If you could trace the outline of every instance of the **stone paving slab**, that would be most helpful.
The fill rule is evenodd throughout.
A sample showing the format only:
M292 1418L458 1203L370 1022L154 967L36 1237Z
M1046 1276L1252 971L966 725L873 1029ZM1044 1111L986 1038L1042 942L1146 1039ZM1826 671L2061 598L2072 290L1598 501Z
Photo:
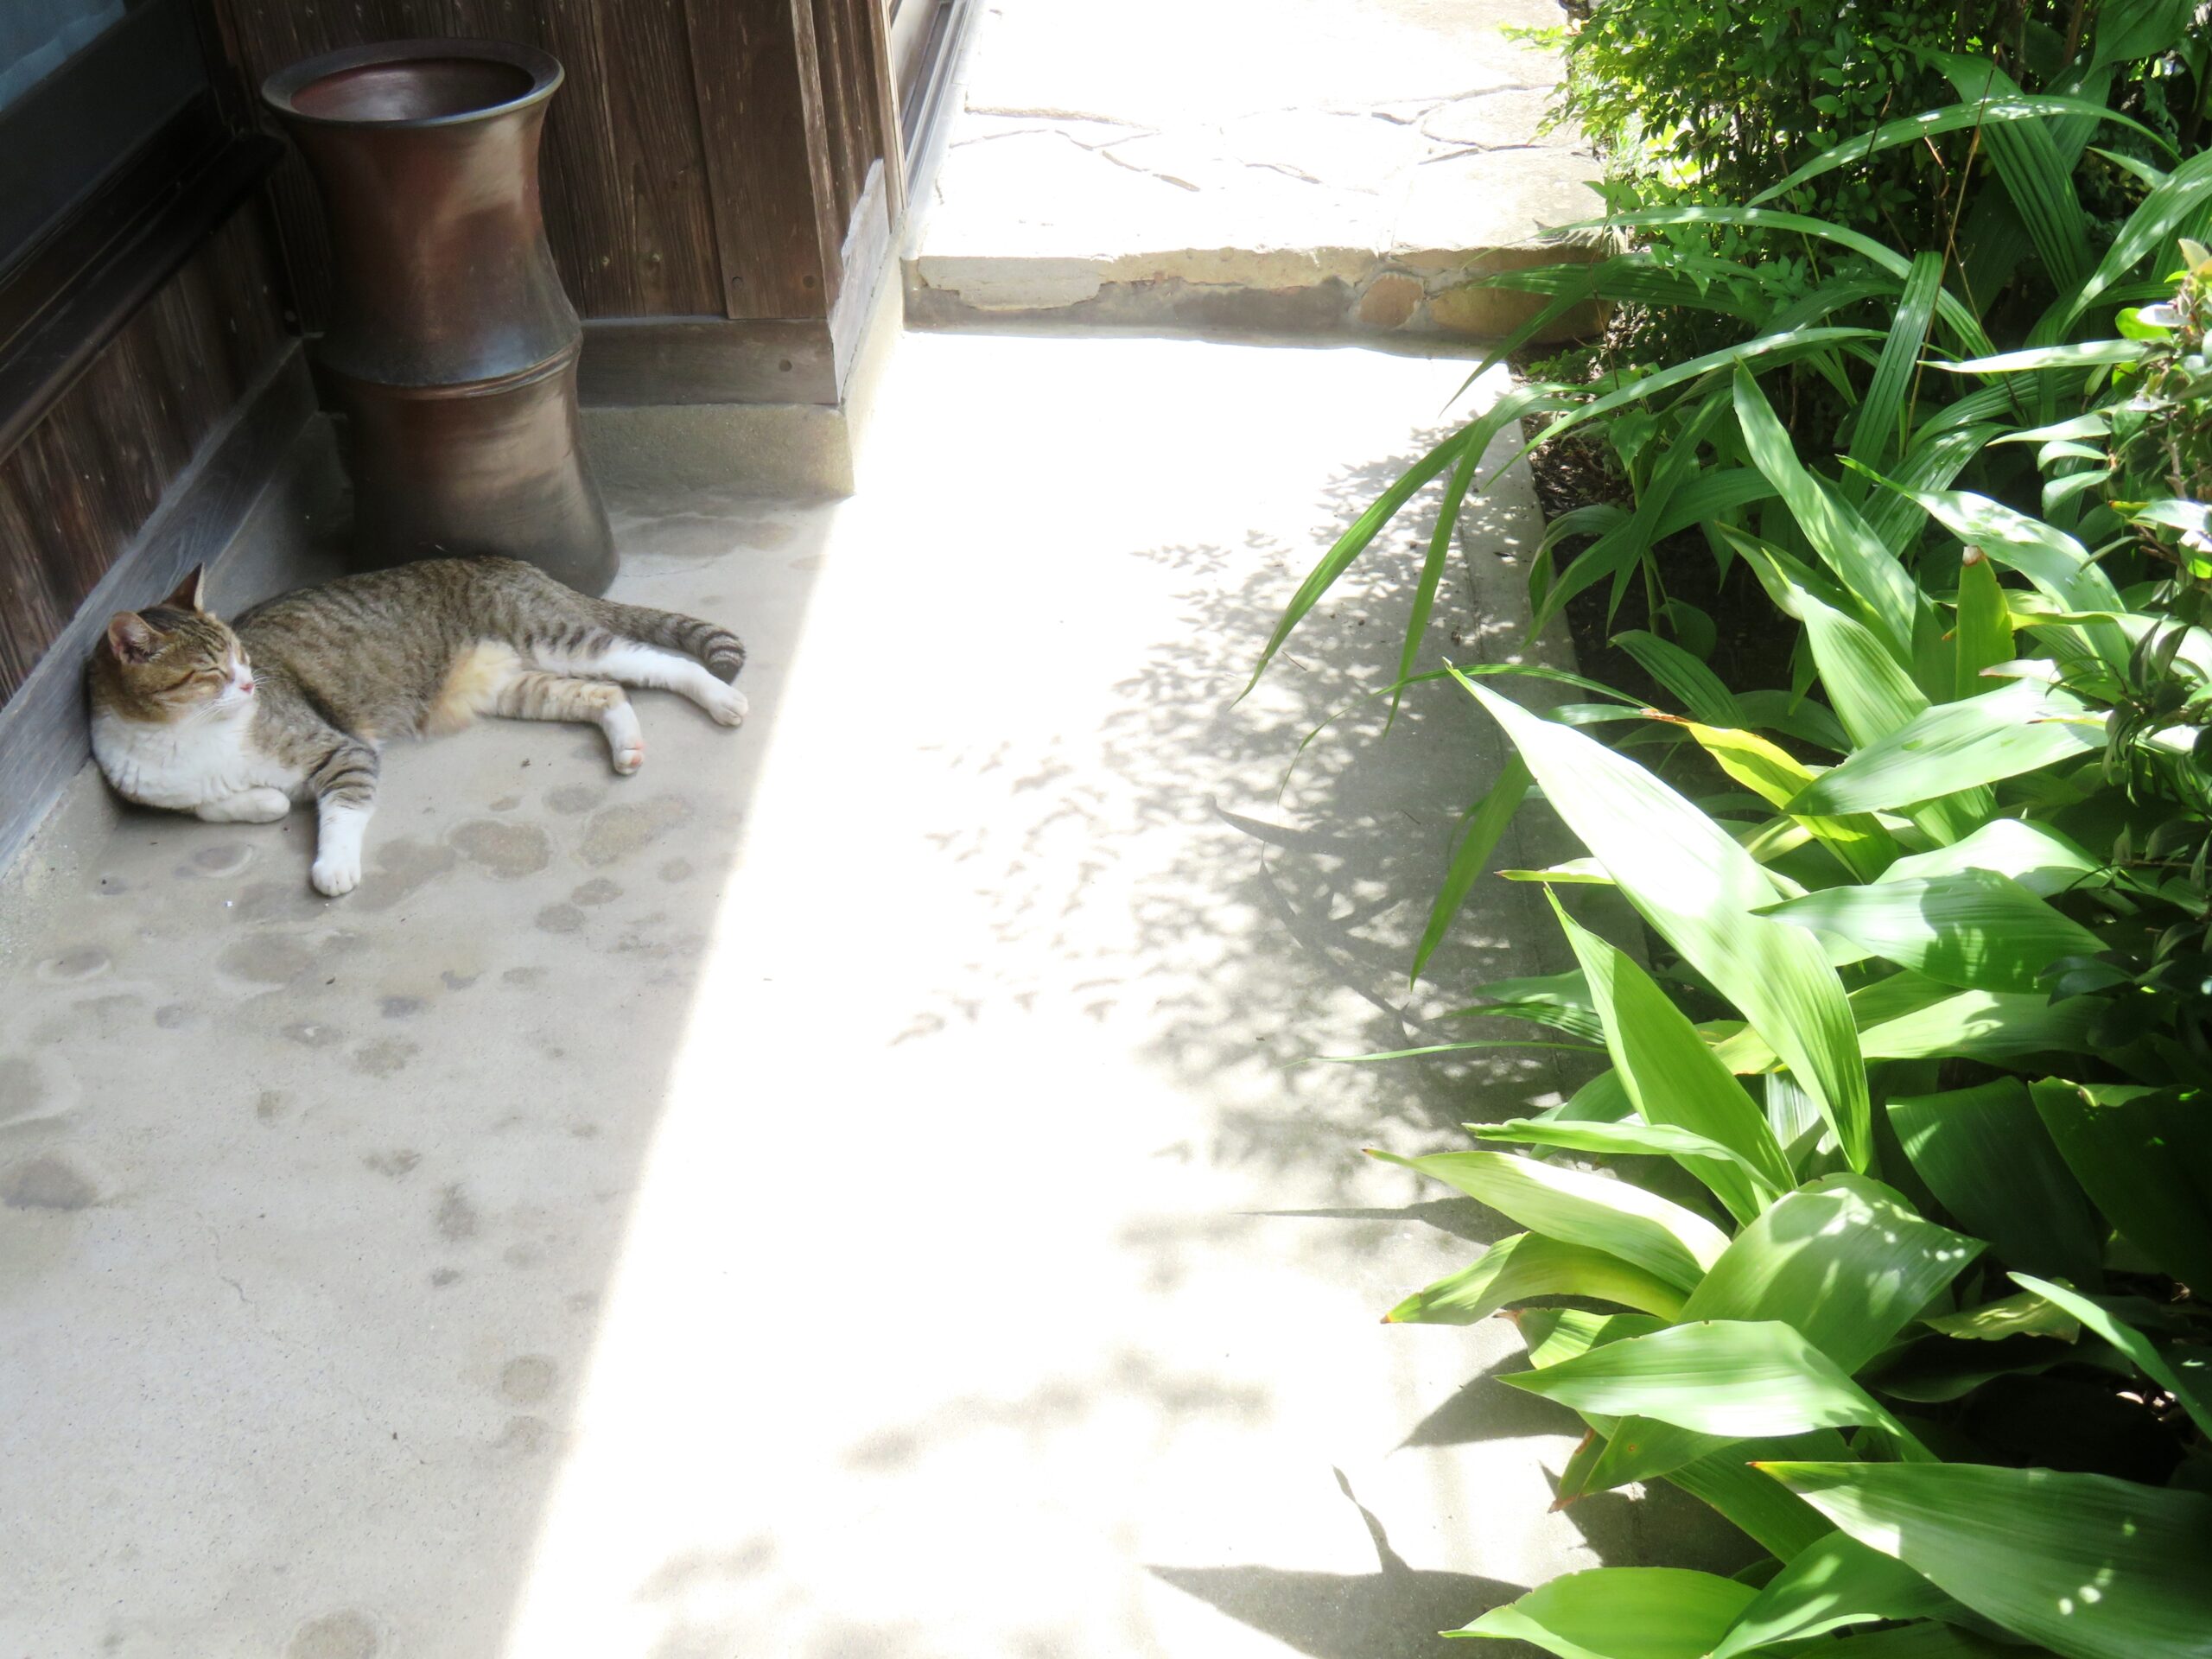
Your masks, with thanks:
M1553 0L997 0L979 20L959 106L906 264L910 316L925 326L1023 319L1101 324L1160 323L1332 333L1497 334L1529 314L1530 299L1465 285L1468 276L1508 264L1586 256L1586 245L1550 232L1596 213L1595 164L1573 133L1539 130L1557 59L1505 32L1557 21Z
M752 720L726 732L671 695L638 694L649 755L638 777L612 777L595 732L499 721L389 757L362 889L333 903L307 888L308 819L257 828L115 810L89 774L0 884L0 1654L75 1659L1434 1659L1462 1650L1433 1635L1564 1569L1649 1559L1729 1567L1739 1559L1666 1491L1548 1506L1579 1424L1496 1377L1521 1362L1510 1327L1386 1329L1378 1313L1507 1230L1497 1217L1358 1153L1464 1146L1458 1123L1555 1100L1571 1080L1536 1050L1362 1066L1304 1062L1436 1041L1474 983L1560 966L1558 931L1528 887L1486 882L1423 982L1404 973L1460 814L1501 764L1497 732L1451 688L1410 699L1388 737L1371 703L1284 774L1300 737L1390 675L1427 522L1410 516L1344 583L1249 699L1236 699L1287 594L1328 542L1438 431L1463 360L1184 340L911 334L892 357L861 494L834 505L614 490L624 598L713 615L747 635ZM1512 473L1465 518L1485 586L1446 589L1430 656L1493 660L1519 647L1524 568L1541 531L1525 478Z

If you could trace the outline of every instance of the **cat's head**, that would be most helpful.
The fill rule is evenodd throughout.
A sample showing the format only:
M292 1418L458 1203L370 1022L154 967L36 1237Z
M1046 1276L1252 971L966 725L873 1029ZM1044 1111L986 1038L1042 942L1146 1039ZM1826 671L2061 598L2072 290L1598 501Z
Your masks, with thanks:
M241 716L251 709L256 688L245 650L232 628L204 608L204 571L196 566L175 592L156 607L114 614L94 652L94 692L112 711L138 720L169 721Z

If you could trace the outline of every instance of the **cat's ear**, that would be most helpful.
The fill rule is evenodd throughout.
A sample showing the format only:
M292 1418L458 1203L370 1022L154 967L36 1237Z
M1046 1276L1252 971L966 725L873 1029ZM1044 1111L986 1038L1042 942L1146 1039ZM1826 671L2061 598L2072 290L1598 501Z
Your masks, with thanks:
M169 608L204 613L205 566L196 564L184 577L175 590L162 601L162 605Z
M144 663L157 653L162 636L137 613L126 612L111 616L105 632L109 645L119 660L128 663Z

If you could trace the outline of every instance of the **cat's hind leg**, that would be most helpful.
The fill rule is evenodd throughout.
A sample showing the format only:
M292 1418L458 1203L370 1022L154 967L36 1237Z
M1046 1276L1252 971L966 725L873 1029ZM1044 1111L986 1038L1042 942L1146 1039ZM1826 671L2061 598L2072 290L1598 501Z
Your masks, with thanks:
M717 676L700 662L664 648L619 638L602 647L575 652L542 651L535 654L541 665L556 671L592 676L634 686L675 690L696 703L721 724L735 727L745 719L749 705L743 693Z
M516 674L498 687L486 705L489 712L505 717L528 720L587 721L598 725L606 736L614 772L626 777L638 771L645 757L645 743L636 713L620 686L604 678L588 679L549 671L526 671Z

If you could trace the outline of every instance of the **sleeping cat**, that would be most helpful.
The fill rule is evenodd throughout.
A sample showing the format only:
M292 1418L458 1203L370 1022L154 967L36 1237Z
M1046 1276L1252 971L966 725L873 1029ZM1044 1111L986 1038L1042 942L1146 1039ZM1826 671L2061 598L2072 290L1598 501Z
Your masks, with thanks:
M596 723L607 737L615 772L633 774L644 760L644 738L622 684L677 690L728 727L743 721L747 702L732 682L746 659L741 641L726 629L684 615L582 596L525 563L485 556L418 562L341 579L261 604L226 626L203 607L203 573L196 568L161 606L113 616L89 666L93 753L108 780L124 798L219 822L275 823L297 801L315 800L319 830L310 880L319 893L337 897L359 884L364 829L373 810L381 746L390 738L456 731L477 714Z

